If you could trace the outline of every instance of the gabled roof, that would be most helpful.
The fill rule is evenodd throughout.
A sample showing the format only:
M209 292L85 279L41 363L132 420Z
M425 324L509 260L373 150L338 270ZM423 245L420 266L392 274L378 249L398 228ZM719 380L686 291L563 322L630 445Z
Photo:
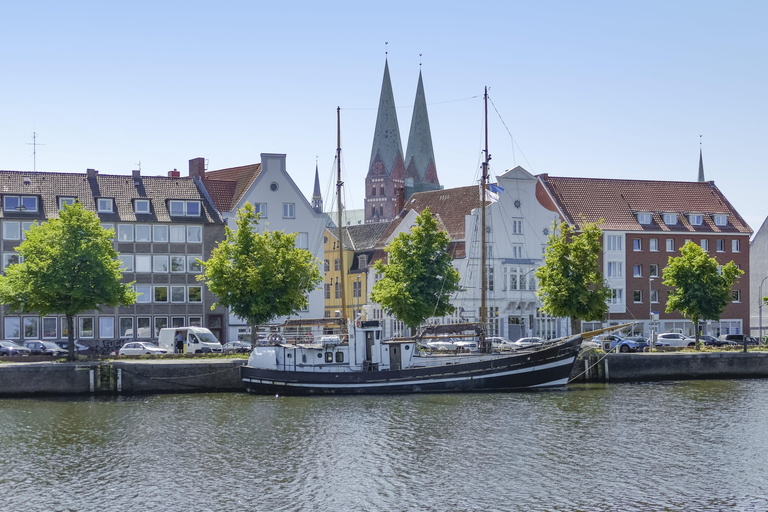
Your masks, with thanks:
M439 218L452 240L463 240L465 236L465 216L471 214L472 210L481 206L480 195L480 190L478 186L463 187L415 193L405 204L404 209L414 209L418 214L428 207L431 213Z
M385 222L375 223L347 226L343 228L344 238L344 247L356 251L365 251L375 248L382 237L387 230L389 223Z
M59 207L59 198L76 198L87 210L96 211L97 198L114 198L114 213L97 213L103 222L117 221L174 222L193 222L191 217L172 217L168 210L168 200L196 200L201 201L202 208L199 222L210 223L223 223L222 217L204 197L191 177L140 176L135 178L131 175L111 175L95 173L90 177L85 173L70 173L23 171L0 171L0 195L34 195L40 197L40 208L37 214L26 212L21 213L0 211L0 216L7 218L41 220L58 217ZM134 214L134 199L149 199L151 204L151 214Z
M217 208L220 212L229 212L233 210L259 175L262 169L261 163L205 172L203 183Z
M580 227L583 223L604 221L601 226L603 230L751 233L751 229L713 182L692 182L556 177L543 174L539 179L569 223ZM688 213L699 213L704 215L704 223L699 226L691 226L687 218ZM728 214L728 226L715 226L711 214ZM651 225L640 225L636 213L652 213ZM676 213L678 218L677 224L664 224L663 213Z

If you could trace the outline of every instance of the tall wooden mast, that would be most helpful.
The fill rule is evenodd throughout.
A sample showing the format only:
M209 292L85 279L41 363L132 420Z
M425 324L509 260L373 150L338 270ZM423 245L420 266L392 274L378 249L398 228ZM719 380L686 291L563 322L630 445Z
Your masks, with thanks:
M337 199L339 256L341 293L341 312L342 318L347 318L345 287L345 278L346 276L343 253L343 236L342 213L342 188L343 184L341 172L341 152L340 129L340 107L337 107L337 153L336 157L337 163L337 180L336 189Z
M490 347L486 347L485 336L487 325L486 286L487 281L486 256L486 189L488 182L488 169L490 158L488 147L488 130L487 87L485 87L484 94L485 139L485 157L482 166L481 191L481 289L480 323L482 327L482 331L479 337L479 346L482 351L491 352Z

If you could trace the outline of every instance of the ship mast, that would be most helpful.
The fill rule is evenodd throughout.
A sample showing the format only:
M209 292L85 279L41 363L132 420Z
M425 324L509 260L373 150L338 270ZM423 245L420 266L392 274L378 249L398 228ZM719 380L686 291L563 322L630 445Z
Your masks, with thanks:
M337 153L336 157L337 165L337 182L336 187L337 203L337 207L339 254L339 261L341 292L341 306L342 318L346 319L347 312L346 307L345 282L345 270L343 254L343 237L342 214L342 189L343 183L341 173L341 152L340 129L340 107L337 107Z
M488 168L490 159L490 155L488 149L488 128L487 87L485 87L484 94L485 139L485 147L484 151L485 157L482 166L481 191L481 289L480 322L482 329L479 338L479 347L481 351L490 352L490 347L486 346L485 335L487 323L486 289L487 285L486 252L486 189L488 182Z

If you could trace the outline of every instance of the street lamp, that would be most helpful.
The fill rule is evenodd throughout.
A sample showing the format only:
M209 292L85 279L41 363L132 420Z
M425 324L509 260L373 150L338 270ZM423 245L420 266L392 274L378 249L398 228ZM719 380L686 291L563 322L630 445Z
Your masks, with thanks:
M652 283L655 278L649 275L649 294L648 298L649 304L649 350L652 350L654 345L653 341L653 327L652 327L654 319L652 309Z
M763 302L764 302L763 298L763 294L762 290L763 284L768 278L766 275L761 282L759 288L759 298L758 296L759 304L759 336L760 334L759 342L762 346L763 340L762 314Z

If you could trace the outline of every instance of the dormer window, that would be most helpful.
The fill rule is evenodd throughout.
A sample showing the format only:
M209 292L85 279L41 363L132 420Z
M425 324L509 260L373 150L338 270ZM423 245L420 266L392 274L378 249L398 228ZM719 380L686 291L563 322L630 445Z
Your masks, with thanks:
M365 255L360 255L358 259L358 265L360 269L365 269L367 266L367 256Z
M651 214L649 213L638 213L637 215L637 219L640 225L647 225L651 224Z
M150 214L150 201L146 199L134 199L134 214Z
M99 198L97 201L97 211L100 213L113 213L114 209L114 200L111 198Z
M64 205L72 205L77 200L73 197L60 197L59 200L59 210L63 209Z
M12 211L30 213L38 212L38 200L37 196L29 196L5 195L3 198L3 206L5 211Z
M663 216L664 223L667 225L676 225L677 223L677 214L671 213L665 213Z
M169 212L171 216L177 216L198 217L200 216L201 208L200 201L193 201L171 200L169 203Z
M689 214L689 221L691 225L696 226L701 225L703 222L703 215L701 214Z
M724 214L716 214L712 217L714 217L714 222L716 226L726 226L727 224L728 216Z

